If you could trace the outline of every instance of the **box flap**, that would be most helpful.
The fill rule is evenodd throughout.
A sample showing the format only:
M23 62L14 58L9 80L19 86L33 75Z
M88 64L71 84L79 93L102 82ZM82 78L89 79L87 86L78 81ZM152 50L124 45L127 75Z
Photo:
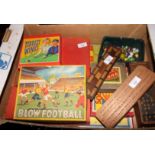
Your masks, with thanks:
M149 34L152 47L154 56L154 61L155 59L155 24L148 24L148 30Z
M23 28L25 27L21 24L22 25L13 24L15 25L10 25L9 29L6 32L3 38L3 40L2 44L0 48L0 80L0 97L2 93L4 87L9 73L14 59L15 55L21 39L23 32Z

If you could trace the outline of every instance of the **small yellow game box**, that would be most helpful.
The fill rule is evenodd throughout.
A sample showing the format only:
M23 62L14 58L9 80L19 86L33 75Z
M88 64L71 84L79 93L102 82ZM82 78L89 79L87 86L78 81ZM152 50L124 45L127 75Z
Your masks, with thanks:
M22 45L21 53L20 58L20 65L23 66L37 65L46 64L51 65L56 64L60 64L60 56L61 38L59 34L50 34L48 35L44 35L34 36L24 37Z

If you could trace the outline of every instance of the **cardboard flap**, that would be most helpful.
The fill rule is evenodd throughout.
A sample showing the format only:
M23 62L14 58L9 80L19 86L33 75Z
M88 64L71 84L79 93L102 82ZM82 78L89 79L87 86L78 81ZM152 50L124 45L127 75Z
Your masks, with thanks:
M141 39L146 40L147 28L147 26L143 24L62 24L56 25L58 24L48 25L29 24L27 25L25 25L25 34L28 35L48 34L49 33L57 33L59 32L64 37L84 37L91 38L91 42L95 44L96 43L101 43L103 36L109 36L128 37L132 37Z
M12 69L17 67L16 64L12 67L13 62L15 63L15 61L14 61L17 50L20 43L21 38L23 33L23 30L24 26L23 25L19 25L15 24L17 25L10 25L9 30L11 30L11 33L9 37L6 37L7 42L2 42L2 44L0 48L1 63L0 68L0 118L2 118L3 114L5 110L4 110L6 106L6 101L7 103L9 92L10 94L10 89L12 81L12 77L16 74L16 71ZM8 76L10 75L10 77L8 80ZM10 73L11 70L11 75ZM1 119L0 121L1 123Z

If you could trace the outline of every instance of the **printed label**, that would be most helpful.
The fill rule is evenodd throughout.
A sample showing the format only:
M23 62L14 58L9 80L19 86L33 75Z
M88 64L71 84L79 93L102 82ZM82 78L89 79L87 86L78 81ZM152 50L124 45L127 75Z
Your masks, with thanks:
M109 63L110 65L110 63L113 59L113 57L109 55L109 56L106 57L104 61L104 63L108 65Z
M78 48L83 48L88 46L87 43L88 42L85 42L77 44Z
M0 69L5 70L7 69L11 60L11 56L7 54L0 52Z
M129 85L131 88L135 88L141 81L141 79L137 76L135 76L131 81L129 84Z

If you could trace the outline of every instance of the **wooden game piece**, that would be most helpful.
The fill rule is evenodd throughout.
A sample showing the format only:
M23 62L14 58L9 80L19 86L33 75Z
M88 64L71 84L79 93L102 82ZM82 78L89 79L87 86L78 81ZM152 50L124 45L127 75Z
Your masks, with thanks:
M107 76L108 76L108 74L118 58L121 53L121 49L119 48L113 47L111 46L101 58L101 60L99 62L94 68L91 75L90 76L87 81L87 98L90 98L88 99L92 100L96 97L95 96L99 90Z
M116 126L116 125L126 114L142 96L149 88L155 81L155 73L154 73L145 67L143 66L138 66L132 73L124 82L105 103L102 108L97 111L96 116L103 125L108 128L112 128Z

